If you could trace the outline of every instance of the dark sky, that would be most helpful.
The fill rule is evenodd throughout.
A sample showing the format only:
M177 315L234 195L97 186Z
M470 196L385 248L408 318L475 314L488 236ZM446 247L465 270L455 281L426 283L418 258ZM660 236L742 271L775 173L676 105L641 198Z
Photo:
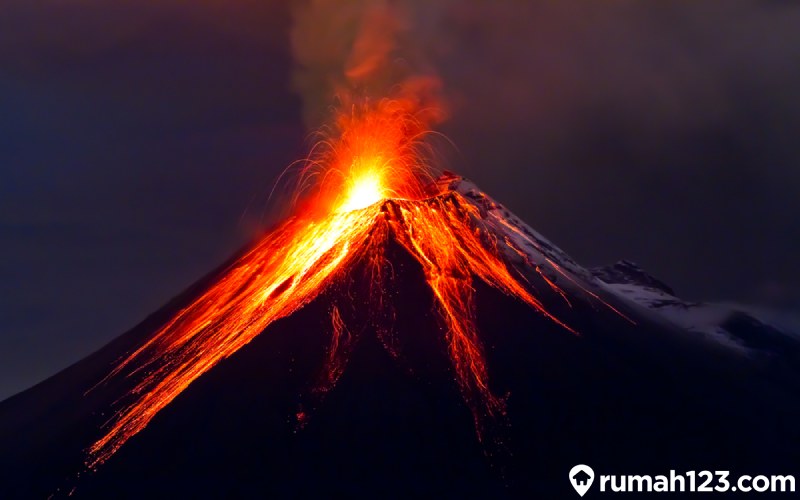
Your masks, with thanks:
M444 152L448 168L467 175L585 265L598 265L631 258L691 299L736 300L796 309L800 300L800 139L800 3L789 1L519 1L450 1L416 3L411 31L441 76L452 114L441 128L459 149ZM69 0L36 2L7 0L0 23L0 400L77 360L129 328L226 258L269 219L265 199L277 175L306 150L301 100L292 92L291 15L285 2L200 0L131 1Z

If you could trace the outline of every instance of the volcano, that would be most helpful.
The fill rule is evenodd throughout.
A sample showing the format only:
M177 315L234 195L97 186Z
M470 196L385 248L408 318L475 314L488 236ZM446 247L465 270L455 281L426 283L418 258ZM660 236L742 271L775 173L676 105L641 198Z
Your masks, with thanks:
M606 269L587 270L466 179L447 173L435 176L425 138L434 116L414 96L355 103L337 116L336 129L314 149L301 170L291 215L140 325L96 353L37 386L0 404L1 497L81 496L95 498L379 495L405 497L427 494L560 497L568 492L567 472L576 464L594 464L617 473L700 469L782 473L798 465L796 424L799 416L798 339L741 310L724 314L680 301L669 287L627 261Z
M695 468L760 473L791 473L800 463L796 425L799 415L798 339L740 311L705 333L680 323L674 311L689 314L698 306L681 302L666 285L626 262L601 270L588 271L464 178L446 174L433 182L434 195L416 201L390 198L342 211L336 226L345 240L312 225L313 238L298 247L286 242L297 235L290 220L247 248L134 328L92 355L42 383L0 404L1 498L45 498L51 495L95 498L377 495L401 498L419 494L558 498L573 494L566 475L573 465L584 462L609 473L658 473ZM301 248L300 270L282 267L287 248ZM425 248L426 240L441 246Z

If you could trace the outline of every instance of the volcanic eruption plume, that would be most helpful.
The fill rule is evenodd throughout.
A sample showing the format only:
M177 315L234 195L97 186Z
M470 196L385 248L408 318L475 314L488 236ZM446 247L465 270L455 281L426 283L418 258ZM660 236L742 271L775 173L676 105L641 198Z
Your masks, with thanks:
M162 325L145 343L122 358L105 380L125 376L136 382L128 395L121 399L102 436L90 447L87 465L92 469L108 459L130 438L145 428L153 417L199 377L251 341L277 319L293 314L351 271L356 263L368 263L374 308L393 308L382 281L392 268L383 252L390 240L398 243L420 264L435 301L454 374L462 394L471 409L479 438L488 420L504 415L504 401L490 389L487 365L474 318L473 281L476 277L493 287L520 300L568 331L575 331L545 309L522 272L507 263L504 253L526 254L518 242L526 236L494 212L482 215L480 207L457 191L448 189L448 176L438 178L430 164L429 129L445 116L437 99L438 83L431 75L402 75L382 97L371 94L376 81L393 72L389 59L394 51L399 19L382 3L362 13L342 77L332 79L339 102L335 118L301 169L294 213L263 237L233 263L190 304ZM345 367L350 328L338 307L331 308L331 343L321 384L324 391L333 387ZM567 300L560 288L536 268L549 286ZM328 2L313 2L309 8L329 6ZM376 330L391 329L391 325L374 325Z

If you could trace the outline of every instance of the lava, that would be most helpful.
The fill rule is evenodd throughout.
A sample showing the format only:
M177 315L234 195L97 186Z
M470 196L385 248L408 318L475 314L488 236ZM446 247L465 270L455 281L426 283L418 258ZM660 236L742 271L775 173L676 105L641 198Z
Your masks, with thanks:
M126 441L146 427L152 418L196 379L241 348L279 318L286 317L306 305L361 261L371 265L374 284L370 291L379 307L390 307L381 282L387 263L383 250L389 238L393 238L421 264L443 326L455 378L474 416L479 438L486 420L505 413L504 400L492 393L484 353L475 322L473 279L477 278L522 301L567 330L573 330L550 313L534 295L524 276L505 262L497 232L480 217L479 209L462 195L437 185L426 163L425 122L413 113L413 106L399 99L351 106L336 122L336 130L317 145L301 175L302 182L295 213L263 238L221 274L218 280L153 334L146 343L122 359L105 380L120 376L137 376L137 383L105 426L103 435L88 449L87 467L95 468L114 454ZM342 373L352 338L337 307L331 308L332 340L319 389L329 391ZM377 324L375 331L387 331L391 326ZM547 280L550 287L559 290L555 282Z

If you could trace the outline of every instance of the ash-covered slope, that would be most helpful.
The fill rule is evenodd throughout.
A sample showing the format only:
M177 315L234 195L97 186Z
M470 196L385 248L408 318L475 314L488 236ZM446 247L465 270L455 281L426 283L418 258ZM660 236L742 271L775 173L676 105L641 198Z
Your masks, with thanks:
M452 177L440 181L477 208L476 224L492 232L509 267L519 271L545 307L579 333L575 335L518 300L473 278L475 318L486 359L492 393L505 396L506 415L489 420L482 444L477 440L473 411L462 396L423 267L394 237L386 240L385 257L391 264L391 279L382 285L395 308L375 316L368 262L359 262L332 286L289 317L277 320L255 339L195 381L94 473L82 472L86 448L97 439L115 401L131 390L134 380L116 378L86 394L110 370L114 362L149 339L155 330L217 279L212 275L129 333L53 378L0 404L0 498L43 498L52 493L87 498L233 497L366 495L405 498L416 495L561 498L574 494L565 476L573 464L590 463L598 474L664 473L670 470L729 470L741 473L788 473L798 467L796 421L800 417L798 371L765 358L743 356L701 335L681 328L605 287L597 278L466 181ZM349 331L346 364L336 385L324 385L331 344L330 311L336 304ZM384 209L391 213L396 202L387 201Z

